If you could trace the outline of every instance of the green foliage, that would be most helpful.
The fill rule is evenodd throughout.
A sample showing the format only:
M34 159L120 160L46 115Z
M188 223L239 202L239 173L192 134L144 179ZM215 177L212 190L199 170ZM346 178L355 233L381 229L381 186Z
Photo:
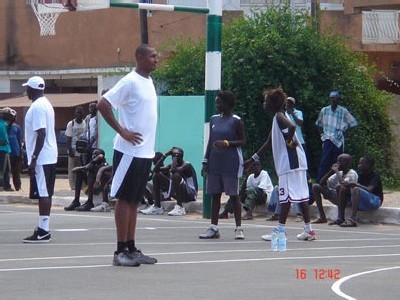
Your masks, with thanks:
M293 12L287 7L271 7L266 11L255 12L252 18L238 18L223 26L222 55L222 89L230 90L237 95L238 101L235 111L244 120L248 142L245 148L245 157L248 157L262 145L270 129L272 116L265 113L262 108L262 94L264 90L281 86L289 96L295 97L297 101L297 108L303 111L304 117L303 131L305 135L308 150L311 175L315 175L320 157L321 143L315 123L321 108L329 104L328 94L332 90L339 90L342 96L342 105L348 108L359 122L359 126L348 131L345 136L346 142L345 151L353 155L355 168L359 158L365 154L372 155L376 161L376 166L388 183L392 182L397 173L393 168L391 149L392 136L387 108L391 98L387 93L377 90L372 79L376 70L367 64L365 57L361 54L352 52L346 48L342 39L332 35L321 35L315 31L307 14L303 12ZM166 84L167 88L166 94L183 95L204 94L204 42L194 44L190 41L179 41L175 45L176 53L157 73L156 79Z

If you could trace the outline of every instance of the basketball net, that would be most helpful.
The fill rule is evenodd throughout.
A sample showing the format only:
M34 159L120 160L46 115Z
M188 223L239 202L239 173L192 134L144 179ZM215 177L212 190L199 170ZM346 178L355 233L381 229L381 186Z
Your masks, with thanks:
M44 5L36 3L34 1L30 4L38 20L40 27L40 35L43 36L47 36L54 35L56 34L55 29L55 24L60 13L63 12L63 9L53 8L48 7Z

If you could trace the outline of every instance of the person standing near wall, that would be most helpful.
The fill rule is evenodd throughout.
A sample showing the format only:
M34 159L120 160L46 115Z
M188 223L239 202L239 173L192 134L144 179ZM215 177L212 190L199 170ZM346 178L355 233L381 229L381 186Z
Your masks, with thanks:
M83 118L83 110L82 106L77 106L75 110L75 119L69 121L66 128L65 135L67 139L68 159L68 175L69 183L71 190L75 190L76 173L71 171L76 167L81 166L81 162L80 158L81 154L76 151L76 143L78 139L82 137L86 130L87 125Z
M240 117L233 113L233 109L235 105L236 99L235 95L228 91L219 91L216 97L216 106L220 114L211 116L210 121L210 129L209 138L203 162L202 175L206 177L206 181L207 194L212 195L211 225L203 234L199 235L199 239L211 239L220 237L218 226L218 217L221 201L222 192L231 197L234 202L234 213L236 226L235 233L235 239L244 239L243 229L241 227L241 204L239 196L239 179L243 173L243 163L242 148L246 143L246 137L243 123Z
M25 243L40 243L49 242L51 238L49 227L49 222L56 175L56 166L58 154L55 130L55 117L54 110L50 102L44 95L45 84L44 79L38 76L30 77L27 82L22 85L26 87L27 94L32 103L25 116L25 137L28 162L28 171L30 178L30 199L39 199L39 226L35 229L33 234L22 241Z
M5 116L7 120L8 124L7 129L8 127L8 135L11 153L10 151L10 165L12 176L13 184L16 191L19 191L21 188L21 177L20 175L22 171L22 130L20 126L15 122L17 114L15 110L8 107L4 108Z
M97 106L104 119L117 133L114 141L113 176L110 196L117 199L115 207L115 219L117 235L117 248L114 253L113 266L138 266L142 264L153 264L157 262L155 258L145 255L136 248L135 239L137 216L137 208L143 197L150 171L154 155L157 121L157 97L154 85L149 73L155 70L158 62L158 55L155 49L149 45L143 44L136 49L135 55L137 63L136 68L130 73L121 79L114 87L104 94ZM120 110L118 121L113 113L113 108Z
M2 109L0 113L0 171L2 174L2 182L4 191L13 191L10 184L9 169L10 169L9 164L9 154L11 150L10 148L8 134L7 129L7 125L5 116L9 115Z

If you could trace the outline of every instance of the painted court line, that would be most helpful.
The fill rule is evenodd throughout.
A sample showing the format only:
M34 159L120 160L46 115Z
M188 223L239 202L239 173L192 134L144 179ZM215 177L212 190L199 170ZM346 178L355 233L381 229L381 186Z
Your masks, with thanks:
M343 283L354 278L378 272L386 271L396 269L400 269L400 266L396 266L394 267L384 268L367 271L354 274L344 277L334 283L331 288L333 292L337 294L339 296L349 300L357 300L357 299L350 296L343 292L342 292L340 288Z
M400 253L394 254L388 254L366 255L355 255L333 256L320 256L298 257L285 257L263 258L241 259L210 260L190 261L160 262L155 265L179 265L196 264L235 263L239 263L246 262L244 263L254 262L267 261L290 260L302 260L319 259L317 260L326 259L355 258L383 257L400 256ZM112 265L100 265L68 266L46 267L19 268L5 269L0 269L0 272L7 272L30 271L43 271L47 270L68 269L98 268L103 267L109 267Z

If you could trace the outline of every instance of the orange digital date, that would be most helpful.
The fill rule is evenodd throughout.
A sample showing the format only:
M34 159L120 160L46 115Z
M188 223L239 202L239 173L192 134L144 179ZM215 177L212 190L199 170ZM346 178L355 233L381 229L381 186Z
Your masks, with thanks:
M306 269L295 269L296 275L296 279L299 280L313 279L316 280L336 280L340 279L340 270L338 269L330 269L318 268L316 269L312 269L312 272L307 272L309 271ZM309 278L309 273L312 273L311 274Z

